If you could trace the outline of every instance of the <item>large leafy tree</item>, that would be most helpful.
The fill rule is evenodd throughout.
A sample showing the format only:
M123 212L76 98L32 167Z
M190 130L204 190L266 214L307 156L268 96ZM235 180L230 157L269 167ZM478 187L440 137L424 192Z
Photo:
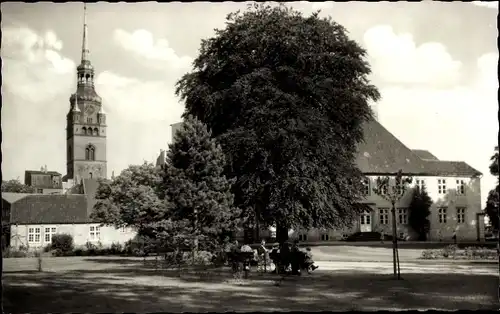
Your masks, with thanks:
M165 198L169 207L169 213L171 220L180 222L184 227L184 231L192 236L193 249L196 251L200 242L206 245L220 244L225 236L236 230L240 216L240 211L232 205L234 197L231 191L232 181L227 179L223 173L226 163L226 159L220 145L214 140L204 124L195 118L187 116L181 129L175 134L174 139L167 154L167 161L164 168L163 179Z
M362 124L373 117L369 102L379 99L379 91L366 79L371 70L365 59L366 51L348 37L345 28L329 19L320 18L317 12L308 17L283 5L273 7L261 4L250 8L243 13L239 12L228 15L225 29L217 30L215 37L202 41L200 53L194 62L194 69L178 82L177 92L186 103L185 115L191 114L206 124L221 144L229 160L226 175L237 179L233 187L236 205L244 210L244 216L251 217L267 226L277 224L279 241L284 241L289 227L341 227L350 224L359 212L366 209L357 202L362 198L362 175L355 164L356 146L363 139Z
M34 193L35 191L33 187L23 184L17 179L13 179L6 181L2 181L2 185L1 190L3 192L24 193Z
M431 213L430 209L433 203L431 198L426 191L425 187L421 188L414 188L411 201L409 205L409 217L408 222L410 226L418 235L418 241L427 241L427 235L430 229L430 222L429 217Z
M491 225L495 231L499 229L499 221L498 217L499 205L499 194L500 188L497 180L497 185L494 189L489 192L487 200L486 205L485 211L489 218ZM499 175L499 162L498 158L499 158L498 146L496 146L494 155L490 159L492 162L490 166L490 173L498 178Z

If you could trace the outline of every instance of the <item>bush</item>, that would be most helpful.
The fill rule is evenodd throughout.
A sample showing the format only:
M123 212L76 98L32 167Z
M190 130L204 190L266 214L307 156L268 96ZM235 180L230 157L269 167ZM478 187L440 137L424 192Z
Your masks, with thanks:
M449 245L441 250L440 255L445 258L450 258L448 257L456 258L456 254L458 247L455 245Z
M66 254L64 253L70 252L74 250L73 238L71 235L67 234L56 234L52 236L51 247L51 249L54 250L60 251L61 254ZM62 255L57 255L60 256Z
M9 248L5 248L7 249L3 250L2 255L3 258L17 258L28 257L28 252L25 250L17 250Z

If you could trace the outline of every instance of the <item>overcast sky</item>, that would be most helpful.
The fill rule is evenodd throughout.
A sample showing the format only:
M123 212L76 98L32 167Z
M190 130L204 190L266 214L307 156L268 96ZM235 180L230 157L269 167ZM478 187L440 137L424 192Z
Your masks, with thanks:
M498 59L496 22L498 3L433 2L426 1L411 3L368 2L326 3L293 2L292 6L308 15L318 8L348 29L352 38L367 49L374 74L371 79L380 89L382 98L375 106L380 122L408 146L414 149L427 149L442 160L463 160L484 173L482 188L483 201L495 183L495 178L489 175L488 166L498 135L497 65ZM201 40L214 35L213 28L223 28L227 13L246 8L246 3L126 3L113 4L98 2L87 6L88 13L90 57L96 71L96 87L108 114L108 177L114 169L116 175L128 165L154 160L170 141L170 124L180 121L183 106L174 95L174 84L190 67L192 59L196 57ZM2 3L2 32L3 86L2 129L3 179L24 178L24 169L36 170L46 164L49 169L65 174L65 126L70 94L76 90L75 66L80 62L82 36L83 4L74 2L58 4L48 3Z

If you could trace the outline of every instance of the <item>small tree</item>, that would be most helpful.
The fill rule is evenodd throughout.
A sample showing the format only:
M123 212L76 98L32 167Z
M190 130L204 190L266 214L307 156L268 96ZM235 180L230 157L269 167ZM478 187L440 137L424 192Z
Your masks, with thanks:
M418 235L418 241L426 241L427 237L430 227L430 222L428 218L430 214L430 208L432 204L432 200L426 191L425 187L421 188L417 188L413 190L412 199L409 206L409 218L408 222L410 226Z
M391 211L392 215L392 227L393 249L393 260L394 276L398 279L400 279L400 275L399 258L397 246L397 232L395 208L396 203L401 199L404 194L406 190L406 186L412 182L412 177L403 177L401 169L400 171L399 170L393 181L389 176L383 177L378 177L376 180L376 185L373 189L375 193L391 203L392 207Z
M188 116L180 130L175 134L174 139L167 154L167 162L164 168L163 181L165 198L169 205L169 216L172 221L161 221L157 224L163 226L167 235L168 228L172 229L172 223L182 226L184 233L192 236L192 246L193 254L197 252L201 241L208 243L220 243L222 235L228 231L234 231L239 223L240 211L233 207L233 196L231 192L232 181L227 179L223 174L226 161L221 148L211 136L205 125L195 118ZM185 237L178 237L178 241L184 241Z
M489 192L487 200L486 205L485 211L489 218L491 226L493 227L494 231L499 231L499 192L500 188L497 180L497 186ZM490 166L490 173L498 178L499 172L499 159L498 146L496 146L494 155L490 159L492 162Z
M13 179L6 181L2 181L2 185L1 190L2 192L23 193L34 193L35 191L33 187L23 184L17 179Z

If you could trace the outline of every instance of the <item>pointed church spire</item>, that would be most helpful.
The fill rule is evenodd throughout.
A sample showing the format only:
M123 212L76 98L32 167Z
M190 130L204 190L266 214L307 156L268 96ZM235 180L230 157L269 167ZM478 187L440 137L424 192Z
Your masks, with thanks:
M88 40L88 35L87 18L86 3L84 3L84 13L83 32L82 52L82 55L81 59L82 63L85 61L89 61L89 57Z

